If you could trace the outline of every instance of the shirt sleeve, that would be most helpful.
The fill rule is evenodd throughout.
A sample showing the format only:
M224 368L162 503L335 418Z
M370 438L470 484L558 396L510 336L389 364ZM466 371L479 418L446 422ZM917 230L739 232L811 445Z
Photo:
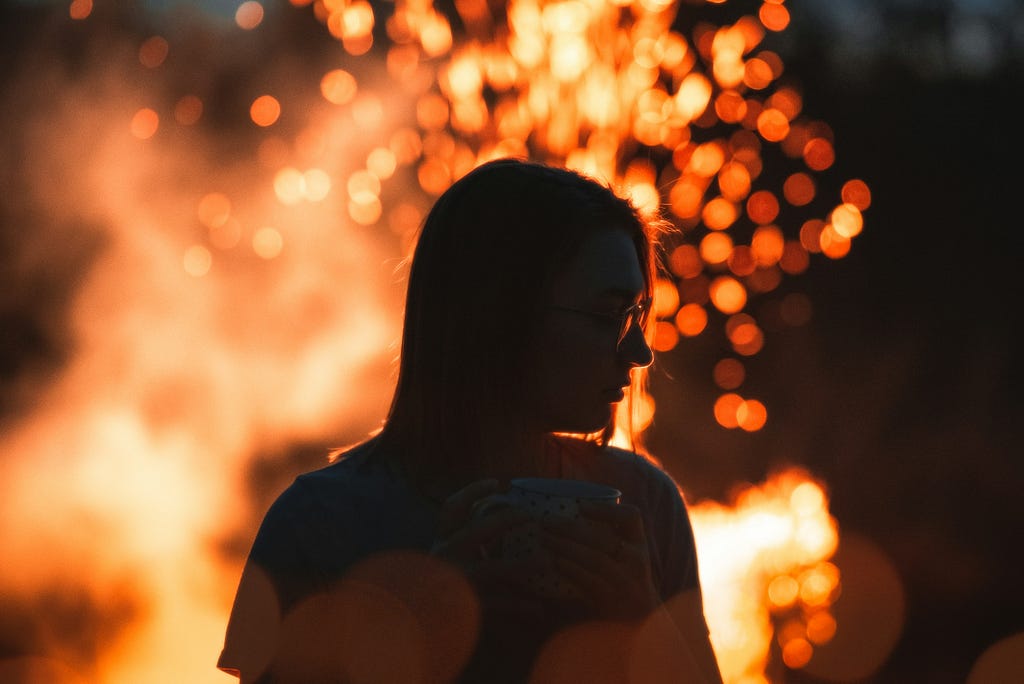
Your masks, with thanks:
M244 567L227 625L224 647L217 662L217 668L241 678L244 683L254 681L266 668L275 654L282 619L297 602L326 588L326 584L311 559L318 533L313 501L300 477L276 499L262 521Z
M666 475L670 485L659 501L658 512L658 539L663 561L660 588L662 599L677 628L689 645L693 657L709 681L721 683L721 676L711 642L703 605L703 598L700 583L696 545L688 510L678 486Z
M682 592L700 588L695 541L687 507L675 482L668 474L652 465L655 469L651 497L654 503L651 538L658 564L655 570L658 589L664 601Z

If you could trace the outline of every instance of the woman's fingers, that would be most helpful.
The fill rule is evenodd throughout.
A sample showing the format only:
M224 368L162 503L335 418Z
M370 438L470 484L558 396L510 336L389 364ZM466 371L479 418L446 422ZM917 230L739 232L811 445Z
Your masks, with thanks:
M552 518L544 524L545 534L542 539L545 549L551 554L558 569L569 581L579 587L597 612L608 617L641 617L659 603L651 578L649 556L642 523L634 520L634 512L627 510L611 512L612 506L599 505L597 514L576 520ZM632 539L639 530L639 539Z
M625 542L619 538L602 535L593 535L588 539L564 534L542 534L541 541L546 551L556 558L564 558L596 574L606 575L620 581L628 572L623 569L637 564L638 556L636 547Z
M493 478L488 478L473 482L448 497L442 506L438 517L439 532L441 536L447 536L456 529L463 526L470 517L473 505L482 498L496 492L500 486L498 480Z
M621 536L629 541L638 542L645 539L645 533L643 521L639 508L630 504L619 504L591 501L581 501L579 507L581 516L589 520L601 522L617 532Z
M643 532L643 524L637 510L635 519L629 510L610 512L606 509L619 507L613 504L609 506L599 505L599 513L594 516L587 515L574 519L552 516L543 521L544 529L553 534L582 543L608 556L615 557L621 554L625 545L646 549L646 538Z
M521 509L509 507L500 509L481 517L473 519L449 535L445 541L445 546L452 549L471 550L475 552L479 552L480 547L488 547L497 542L503 535L516 526L524 524L530 520L529 513Z

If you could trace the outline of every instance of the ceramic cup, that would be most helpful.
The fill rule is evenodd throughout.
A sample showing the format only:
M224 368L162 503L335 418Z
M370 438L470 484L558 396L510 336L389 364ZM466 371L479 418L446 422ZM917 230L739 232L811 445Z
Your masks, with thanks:
M579 516L579 502L586 500L619 503L622 492L612 487L588 481L550 478L521 478L512 480L508 491L483 498L474 507L474 515L485 515L496 508L511 506L522 508L531 513L536 520L509 531L501 541L501 556L507 559L524 559L536 553L539 548L539 521L548 516L575 518ZM554 573L538 573L528 579L530 585L539 595L555 598L575 598L576 593L572 586L562 583Z

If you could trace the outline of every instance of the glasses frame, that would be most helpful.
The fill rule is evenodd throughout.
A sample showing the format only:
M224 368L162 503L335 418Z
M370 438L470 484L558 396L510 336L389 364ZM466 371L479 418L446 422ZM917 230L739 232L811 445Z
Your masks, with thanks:
M626 308L620 313L603 312L561 305L550 305L551 309L581 314L606 320L618 321L619 329L615 347L618 349L634 325L639 325L643 331L649 317L653 303L652 298L647 297Z

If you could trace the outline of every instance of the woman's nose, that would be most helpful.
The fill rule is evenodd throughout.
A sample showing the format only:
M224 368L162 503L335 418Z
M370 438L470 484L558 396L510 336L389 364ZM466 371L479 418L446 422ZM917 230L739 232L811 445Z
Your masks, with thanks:
M631 367L647 367L653 363L653 352L646 339L643 328L639 324L634 323L620 342L617 350L620 358Z

